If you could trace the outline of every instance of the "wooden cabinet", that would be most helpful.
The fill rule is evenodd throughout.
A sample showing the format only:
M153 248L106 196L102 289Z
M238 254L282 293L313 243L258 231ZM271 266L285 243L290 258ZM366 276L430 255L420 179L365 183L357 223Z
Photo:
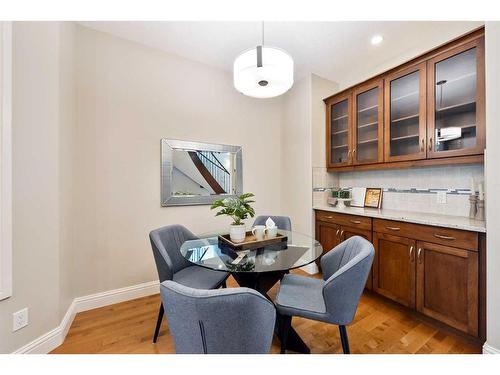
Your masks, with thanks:
M422 159L426 157L425 143L426 135L426 63L422 63L391 74L385 80L385 157L385 161L401 161Z
M342 242L354 236L360 236L366 239L372 243L372 234L371 230L357 228L344 226L341 226L340 241ZM372 290L373 286L373 282L372 280L373 276L373 271L371 270L368 276L366 287L367 289Z
M484 39L480 38L459 46L436 56L427 62L428 76L428 105L429 109L427 123L428 149L427 158L435 158L468 155L482 153L485 146L485 132L484 115L485 111L484 60Z
M383 162L383 80L377 80L361 86L353 90L353 113L352 150L353 164L357 165Z
M478 252L418 241L417 246L417 274L416 305L417 311L443 322L451 326L474 336L478 336Z
M379 294L472 336L485 339L484 266L480 270L479 261L485 259L484 246L484 235L482 242L478 233L456 229L431 226L325 211L316 210L316 237L322 245L325 253L329 251L344 240L356 235L362 236L374 244L375 252L374 262L366 287Z
M416 277L415 264L415 240L397 236L379 233L374 233L374 238L375 256L373 270L373 290L393 300L411 308L415 307L415 281Z
M322 246L323 250L323 255L338 245L341 241L340 233L341 231L340 225L330 222L320 221L316 221L316 238ZM320 258L316 259L316 263L320 268Z
M327 102L327 163L328 167L338 167L352 164L351 146L352 140L352 102L351 93L349 92L338 96Z
M326 107L326 119L327 166L330 170L339 171L367 169L398 168L444 164L484 163L485 133L485 84L484 61L484 29L480 29L416 58L413 60L360 84L325 99Z

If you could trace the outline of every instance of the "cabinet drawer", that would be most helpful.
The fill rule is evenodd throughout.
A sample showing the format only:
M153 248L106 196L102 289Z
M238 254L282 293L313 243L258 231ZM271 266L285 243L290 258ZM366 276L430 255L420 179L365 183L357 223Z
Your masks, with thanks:
M344 226L368 230L371 230L372 226L372 219L368 217L342 214L326 211L316 211L316 220L335 223Z
M476 251L478 250L478 233L455 229L431 226L407 223L403 222L379 219L374 219L373 228L374 232L391 234L433 243Z

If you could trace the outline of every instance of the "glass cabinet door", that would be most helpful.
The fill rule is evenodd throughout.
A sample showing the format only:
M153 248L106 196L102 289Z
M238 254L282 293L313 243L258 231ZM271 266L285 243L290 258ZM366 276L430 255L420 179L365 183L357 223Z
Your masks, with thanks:
M413 160L425 158L426 154L425 150L426 124L425 114L426 106L426 87L425 62L417 66L411 67L396 73L386 78L385 85L386 94L385 101L385 160L390 161Z
M428 134L428 157L438 157L477 154L484 152L484 123L481 116L484 111L484 86L479 82L484 82L484 78L480 77L484 74L482 55L482 44L480 39L466 44L437 56L428 62L429 93Z
M328 167L348 165L352 163L350 147L351 141L351 137L350 133L351 127L351 111L350 94L335 99L328 104L329 110L329 134Z
M353 147L352 152L354 164L363 164L383 162L383 81L377 81L377 82L365 85L355 90L354 95L354 117L355 125L353 131Z

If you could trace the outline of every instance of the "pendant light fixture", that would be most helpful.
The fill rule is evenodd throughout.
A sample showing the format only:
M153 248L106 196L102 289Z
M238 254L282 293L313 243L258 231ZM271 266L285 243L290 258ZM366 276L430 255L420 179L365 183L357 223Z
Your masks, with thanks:
M268 98L278 96L289 90L293 84L293 78L294 66L292 57L285 51L281 49L264 45L264 22L262 22L262 44L254 48L244 51L235 59L233 67L234 88L245 95L258 98Z

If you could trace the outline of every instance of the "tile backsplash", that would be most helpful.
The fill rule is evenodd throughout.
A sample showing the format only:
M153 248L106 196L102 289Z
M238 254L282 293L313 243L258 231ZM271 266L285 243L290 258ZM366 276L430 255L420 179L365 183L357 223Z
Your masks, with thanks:
M477 190L477 183L484 182L484 165L464 165L462 166L449 166L375 171L359 171L336 173L323 172L322 168L313 168L313 188L337 186L344 187L374 187L402 189L469 189L471 176L475 181ZM469 210L469 195L447 194L447 203L437 203L437 194L419 193L384 192L382 207L388 209L403 210L460 216L468 216ZM313 192L313 204L325 204L329 192Z

